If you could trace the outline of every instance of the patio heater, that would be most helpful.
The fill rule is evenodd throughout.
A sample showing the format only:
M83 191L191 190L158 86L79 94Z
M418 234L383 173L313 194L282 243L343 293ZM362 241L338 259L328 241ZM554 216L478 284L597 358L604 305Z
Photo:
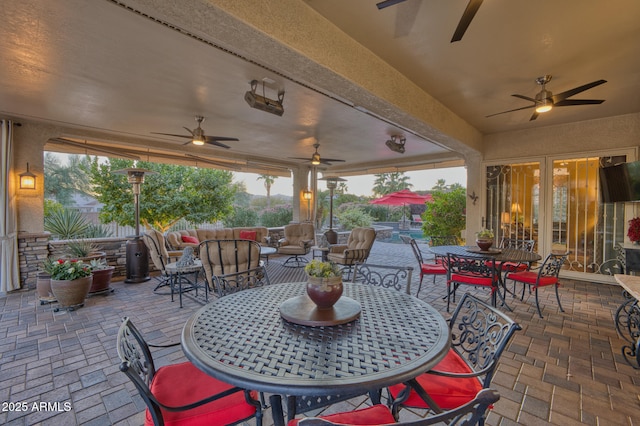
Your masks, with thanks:
M327 187L330 192L330 201L329 224L329 229L324 234L329 244L337 244L337 233L333 229L333 199L334 191L337 186L337 182L346 181L346 180L339 177L324 177L318 180L327 180Z
M149 255L148 250L140 235L139 206L140 185L144 182L144 177L145 173L150 174L157 173L153 171L139 168L128 168L116 171L113 173L124 174L128 175L128 182L132 184L134 196L135 218L135 236L126 242L126 276L125 283L138 283L150 280L149 271Z

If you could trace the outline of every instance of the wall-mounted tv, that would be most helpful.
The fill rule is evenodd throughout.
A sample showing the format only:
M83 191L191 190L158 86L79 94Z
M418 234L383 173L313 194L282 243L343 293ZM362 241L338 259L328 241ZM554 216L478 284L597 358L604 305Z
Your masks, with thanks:
M636 161L600 168L599 172L600 178L602 200L606 203L621 202L640 201L640 161Z

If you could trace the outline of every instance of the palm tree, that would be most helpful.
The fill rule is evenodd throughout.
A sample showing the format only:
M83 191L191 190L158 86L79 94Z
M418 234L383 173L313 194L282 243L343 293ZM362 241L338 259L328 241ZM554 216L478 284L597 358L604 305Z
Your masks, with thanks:
M264 180L264 185L267 192L267 203L266 208L270 208L270 193L271 187L277 177L278 176L274 176L266 174L262 174L256 179L260 180L260 179Z
M374 185L372 189L376 196L380 196L406 189L410 189L413 185L407 181L411 178L403 173L405 172L395 172L391 173L374 174L375 178Z

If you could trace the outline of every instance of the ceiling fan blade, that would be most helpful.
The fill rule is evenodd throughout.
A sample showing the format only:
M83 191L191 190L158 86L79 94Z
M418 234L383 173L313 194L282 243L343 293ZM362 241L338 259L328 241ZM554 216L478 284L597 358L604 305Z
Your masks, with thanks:
M606 83L607 81L601 79L566 91L552 96L552 101L553 99L554 104L558 104L559 102L577 94L597 86Z
M310 161L311 160L307 157L304 158L300 157L288 157L289 159L304 160Z
M461 40L467 29L474 17L479 8L483 2L483 0L470 0L460 20L452 38L451 43Z
M584 99L566 99L553 104L555 105L553 106L566 106L585 105L600 104L604 102L604 100Z
M183 128L189 132L193 137L194 135L194 131L192 131L192 130L188 128L183 126Z
M230 146L214 140L206 140L205 143L221 147L226 149L230 149Z
M486 118L498 115L516 111L533 108L536 106L534 105L529 105L531 106L527 106L514 109L501 112L485 116Z
M153 134L171 136L176 137L187 138L191 138L194 136L190 135L186 135L170 134L165 133L151 132Z
M238 140L240 139L231 137L213 136L204 136L204 137L207 142L220 141L240 141Z
M345 162L345 160L339 159L323 158L322 157L321 162L325 161L330 162Z
M380 10L393 5L406 1L407 0L386 0L376 4L377 8Z
M516 94L512 94L511 96L526 100L532 102L537 103L537 101L533 98L528 97L523 95Z
M534 111L534 112L530 118L529 122L530 121L536 120L539 114L538 112Z

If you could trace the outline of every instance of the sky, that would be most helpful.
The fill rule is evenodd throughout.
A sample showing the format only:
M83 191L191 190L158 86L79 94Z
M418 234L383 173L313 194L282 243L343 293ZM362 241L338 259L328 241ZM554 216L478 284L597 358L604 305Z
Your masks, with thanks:
M416 191L429 190L434 186L439 179L444 179L447 185L458 183L466 188L467 184L467 175L465 167L454 167L456 168L434 169L419 171L406 172L405 175L410 177L409 183L413 184L412 190ZM375 179L374 175L345 177L348 193L357 195L368 196L372 196L372 189ZM248 173L240 173L236 172L234 181L239 182L244 181L247 189L248 193L256 195L266 195L266 190L264 186L264 181L256 178L260 175ZM278 177L275 181L271 188L271 195L282 194L291 196L293 191L292 184L293 180L289 178ZM324 181L319 181L319 190L327 189Z

